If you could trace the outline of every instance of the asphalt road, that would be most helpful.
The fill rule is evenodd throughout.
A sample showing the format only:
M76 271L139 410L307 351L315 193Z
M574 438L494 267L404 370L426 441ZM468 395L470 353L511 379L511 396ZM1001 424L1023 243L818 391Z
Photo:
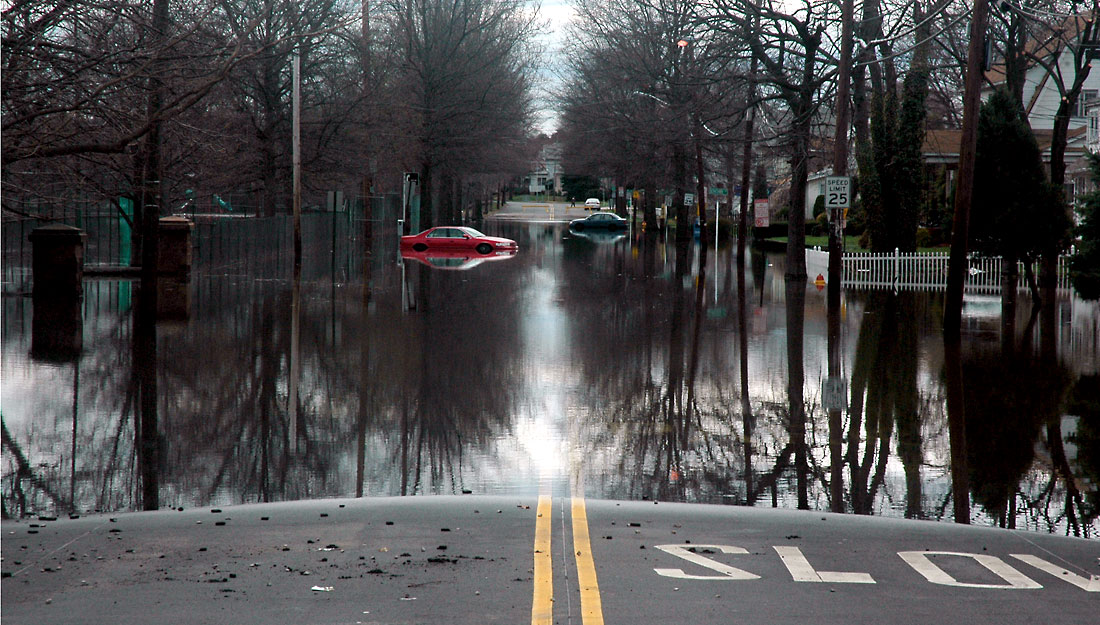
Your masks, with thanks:
M588 501L566 497L427 496L309 501L2 522L2 615L4 625L102 623L491 624L782 624L1100 624L1100 542L1037 533L919 521L774 509L644 502ZM510 203L493 218L562 221L590 214L580 206Z
M1100 622L1100 543L1073 538L943 523L760 508L527 497L429 496L310 501L2 523L2 615L4 623L480 623L630 623L709 623L1083 624Z
M583 201L579 201L576 206L572 206L567 202L525 202L511 201L505 203L501 210L493 212L488 218L497 220L510 221L536 222L567 222L574 219L583 218L593 213L584 208ZM600 210L611 210L609 206L603 206Z

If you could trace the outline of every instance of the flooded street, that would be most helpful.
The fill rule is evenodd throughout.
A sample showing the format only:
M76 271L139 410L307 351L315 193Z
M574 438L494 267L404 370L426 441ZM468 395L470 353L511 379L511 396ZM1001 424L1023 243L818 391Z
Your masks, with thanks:
M376 231L373 256L365 263L353 244L338 243L335 217L314 216L301 278L296 281L286 248L247 223L200 224L191 281L160 284L155 340L147 341L138 281L115 278L86 279L81 323L35 328L31 298L6 289L3 299L3 502L5 515L127 510L355 496L453 494L582 494L590 498L698 502L824 510L951 521L954 509L951 466L966 467L972 522L1095 537L1100 526L1100 307L1061 291L1053 325L1034 319L1022 291L1011 338L1003 339L999 295L967 293L961 365L966 386L965 446L949 434L941 330L942 292L844 291L839 359L846 392L839 430L830 426L822 388L828 372L826 294L811 283L787 291L782 253L752 252L741 275L732 249L642 242L627 235L571 234L562 223L487 222L483 232L518 240L519 254L489 262L399 259L394 235ZM1040 363L1040 336L1054 325L1058 364ZM792 414L792 370L800 374L803 415ZM793 361L788 329L800 326L802 359ZM75 345L78 349L35 349L35 345ZM829 459L835 451L844 461L839 471Z

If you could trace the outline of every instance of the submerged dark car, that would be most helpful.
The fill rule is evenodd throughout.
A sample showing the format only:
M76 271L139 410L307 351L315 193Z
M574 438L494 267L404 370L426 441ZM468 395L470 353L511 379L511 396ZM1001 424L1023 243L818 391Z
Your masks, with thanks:
M581 219L577 219L570 222L569 227L574 230L581 231L588 229L625 230L628 224L627 220L613 213L607 212L598 212Z

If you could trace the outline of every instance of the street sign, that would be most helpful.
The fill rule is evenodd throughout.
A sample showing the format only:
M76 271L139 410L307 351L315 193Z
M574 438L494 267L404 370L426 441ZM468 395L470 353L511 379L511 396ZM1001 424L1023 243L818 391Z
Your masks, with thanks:
M825 208L830 209L836 209L849 208L851 205L851 178L847 176L830 176L825 179L826 192L825 195Z
M685 193L684 197L684 201L685 205L690 206L694 204L695 198L693 193Z
M766 228L770 226L769 203L767 198L754 199L754 210L755 214L754 225L758 228Z
M720 187L712 187L708 189L708 194L715 196L728 196L728 189Z
M826 411L839 411L845 409L847 398L847 382L845 378L841 377L827 377L822 382L822 402L823 406Z

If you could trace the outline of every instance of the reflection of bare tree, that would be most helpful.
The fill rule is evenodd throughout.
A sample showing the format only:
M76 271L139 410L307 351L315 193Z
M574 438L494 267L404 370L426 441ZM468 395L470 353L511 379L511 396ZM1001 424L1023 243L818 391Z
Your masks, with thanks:
M134 431L140 482L141 506L143 510L154 510L160 507L160 478L162 442L158 418L157 326L157 278L153 270L143 270L137 306L133 310L133 379L137 384L139 400L136 416L137 426Z
M50 484L36 475L20 446L9 433L6 423L0 418L0 429L2 429L2 440L5 451L15 460L16 469L10 477L10 484L6 489L5 497L2 503L2 519L19 518L30 511L27 504L27 495L24 485L25 480L31 486L45 495L52 504L59 508L65 508L69 507L68 503L52 488Z
M921 516L922 504L920 469L922 459L917 371L917 312L913 294L879 291L869 294L856 348L855 362L852 373L850 417L847 456L851 482L852 510L860 514L871 514L878 491L884 483L890 443L896 423L898 431L898 453L905 469L907 499L906 516Z
M37 374L47 376L35 384L44 391L35 395L26 407L32 417L22 414L17 431L11 431L11 420L5 420L5 485L3 491L4 512L19 515L111 509L130 504L134 483L120 476L120 471L128 471L135 457L130 443L134 440L129 420L134 404L134 388L130 385L131 353L124 347L130 341L129 316L117 312L129 302L130 283L96 281L85 285L84 311L86 318L83 331L85 345L105 345L107 349L85 349L71 367L71 383L56 375L70 372L70 367L37 369ZM16 343L10 342L12 326L5 322L5 350L10 354ZM60 383L72 388L72 394L59 393ZM28 342L30 336L23 327L23 333L14 337ZM5 321L13 320L12 309L5 307Z
M805 405L803 397L804 381L804 342L805 298L806 282L803 276L789 274L786 278L786 314L787 324L786 331L788 366L788 430L795 457L797 500L798 509L809 509L808 484L809 470L806 440L806 426Z
M743 252L744 244L744 234L740 228L738 233L737 274L738 345L739 361L740 404L743 429L742 434L743 453L745 460L744 468L746 493L754 493L753 447L752 440L755 419L751 405L749 389L748 319L747 315L748 303L747 298L745 261ZM747 195L742 192L742 223L744 223L747 210L744 206Z
M510 427L521 370L515 363L521 355L517 345L508 345L518 334L514 292L498 289L499 282L489 280L475 284L461 277L461 272L440 272L418 265L411 270L418 273L418 306L415 316L410 314L403 357L394 373L399 381L391 385L376 384L370 389L384 406L393 406L400 421L398 438L389 446L400 477L400 493L457 492L463 488L464 457L468 450L481 450Z
M581 338L578 345L592 386L588 399L599 422L586 430L583 444L593 459L607 452L611 467L588 467L589 478L611 480L603 492L628 497L673 500L717 500L734 489L734 481L741 463L731 412L716 383L703 379L706 370L703 354L709 345L705 337L706 256L700 258L701 273L689 284L692 242L679 242L671 249L653 237L641 240L641 262L634 280L641 280L641 289L625 297L621 276L611 276L596 286L616 294L612 300L597 292L584 300L602 303L578 321L577 337L589 337L602 333L600 341ZM665 274L658 268L658 254L673 252ZM608 354L607 345L615 345L616 354ZM609 326L608 319L626 321Z

